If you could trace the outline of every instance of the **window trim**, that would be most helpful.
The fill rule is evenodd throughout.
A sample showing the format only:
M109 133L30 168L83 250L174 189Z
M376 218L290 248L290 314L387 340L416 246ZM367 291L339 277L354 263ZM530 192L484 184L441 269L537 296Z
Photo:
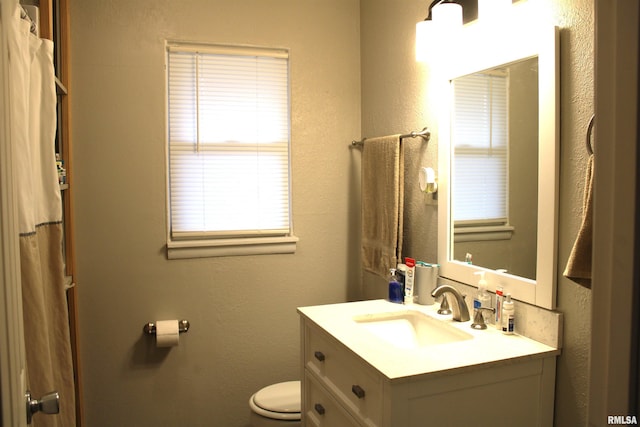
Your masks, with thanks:
M170 179L169 160L170 156L169 137L169 98L168 85L165 84L165 166L166 181L165 185L166 193L166 250L168 259L182 259L233 256L277 254L291 254L296 252L298 237L294 235L293 204L291 197L292 170L291 165L291 77L287 82L289 94L288 100L289 120L288 166L289 170L288 177L290 194L289 207L289 231L283 234L275 236L267 230L265 236L247 236L216 238L184 235L179 237L173 236L171 230ZM289 58L289 50L285 48L270 48L255 46L214 44L166 40L164 53L165 83L168 81L168 64L169 52L173 50L219 54L264 55L279 58ZM287 66L291 75L291 63L287 60Z
M515 227L509 224L506 218L492 221L482 220L476 220L454 221L454 242L488 241L503 240L510 240L514 233Z
M168 259L179 259L252 255L281 254L288 254L295 253L299 238L293 235L280 237L236 238L210 240L186 240L180 241L172 240L168 235L167 248L167 255Z

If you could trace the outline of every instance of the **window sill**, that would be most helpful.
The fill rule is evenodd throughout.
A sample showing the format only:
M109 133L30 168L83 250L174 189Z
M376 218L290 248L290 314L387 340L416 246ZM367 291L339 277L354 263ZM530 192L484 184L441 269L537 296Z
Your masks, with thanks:
M246 238L207 240L173 241L169 240L167 244L167 259L173 259L205 258L210 257L276 254L284 254L295 253L298 240L297 236L286 236L284 237Z
M456 227L454 230L454 242L486 241L505 240L510 240L514 232L514 227L509 225L502 225L498 226L486 226L464 227Z

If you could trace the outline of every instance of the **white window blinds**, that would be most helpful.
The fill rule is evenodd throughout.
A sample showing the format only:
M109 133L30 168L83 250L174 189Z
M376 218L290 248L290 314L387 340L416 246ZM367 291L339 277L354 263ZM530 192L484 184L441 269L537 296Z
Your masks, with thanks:
M507 76L503 74L474 74L453 81L454 98L454 113L452 130L454 145L453 178L452 188L454 204L453 209L453 218L457 225L468 223L502 224L507 223L508 213L508 125Z
M168 45L167 75L168 79L168 116L170 232L172 239L256 237L290 235L289 110L288 55L286 51L246 48L182 45Z

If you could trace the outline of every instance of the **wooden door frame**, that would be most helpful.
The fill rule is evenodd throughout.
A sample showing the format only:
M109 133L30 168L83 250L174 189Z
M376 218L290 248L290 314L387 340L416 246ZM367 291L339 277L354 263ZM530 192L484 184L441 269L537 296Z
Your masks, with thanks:
M638 129L638 33L640 10L637 0L595 0L595 121L594 204L592 314L588 422L592 426L606 425L610 416L637 416L637 405L633 402L637 397L635 348L639 339L635 336L638 306L634 301L634 290L638 285L634 263L636 257L635 236L640 231L636 228Z

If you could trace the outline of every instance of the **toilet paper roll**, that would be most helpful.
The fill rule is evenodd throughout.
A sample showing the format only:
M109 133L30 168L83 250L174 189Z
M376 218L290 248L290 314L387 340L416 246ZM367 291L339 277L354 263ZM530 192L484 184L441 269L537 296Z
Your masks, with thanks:
M179 343L179 327L178 320L162 320L160 321L156 321L155 328L156 326L156 347L168 347L177 346Z
M434 304L435 300L431 295L431 292L437 287L438 267L434 265L430 266L416 265L416 289L418 297L418 304L427 305Z

